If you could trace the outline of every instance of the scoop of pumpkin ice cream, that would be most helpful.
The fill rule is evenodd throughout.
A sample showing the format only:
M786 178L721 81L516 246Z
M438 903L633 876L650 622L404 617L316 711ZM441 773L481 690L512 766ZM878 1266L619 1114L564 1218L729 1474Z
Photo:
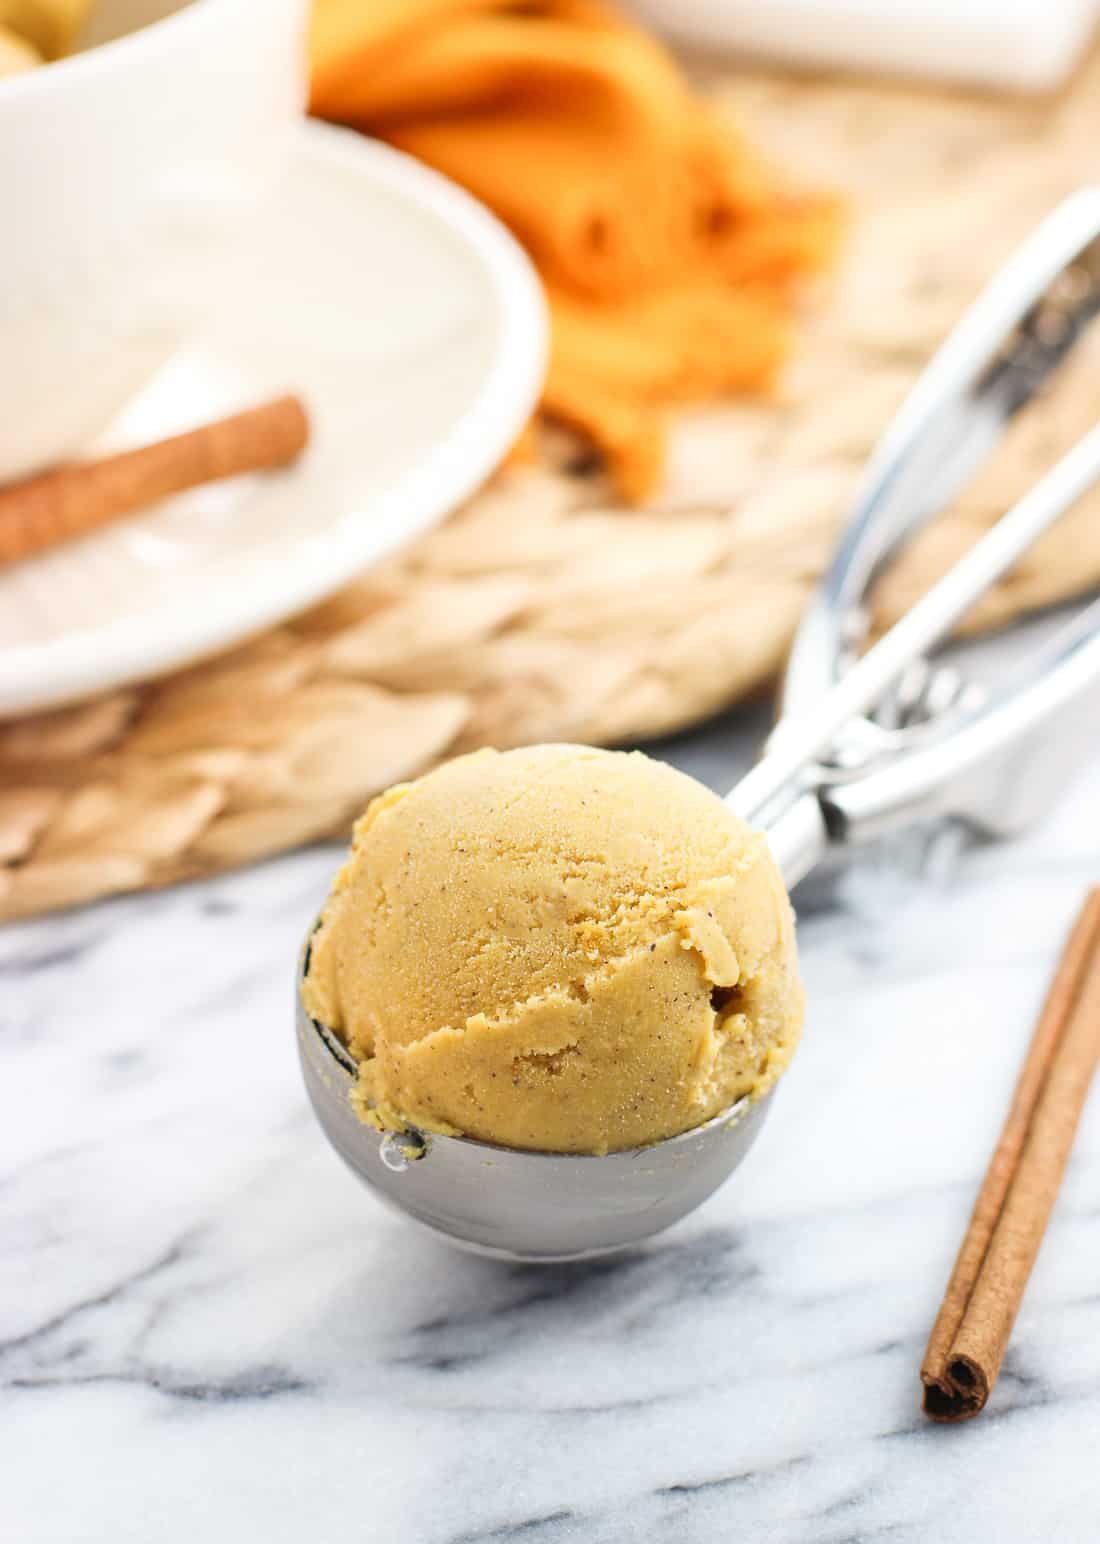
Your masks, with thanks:
M343 1038L360 1064L355 1105L364 1119L385 1129L418 1128L526 1149L599 1153L652 1142L702 1123L745 1095L760 1095L777 1080L798 1043L803 1008L790 903L765 842L697 781L643 755L548 744L504 753L485 751L459 758L374 800L356 826L351 856L339 874L312 942L303 994L308 1012Z

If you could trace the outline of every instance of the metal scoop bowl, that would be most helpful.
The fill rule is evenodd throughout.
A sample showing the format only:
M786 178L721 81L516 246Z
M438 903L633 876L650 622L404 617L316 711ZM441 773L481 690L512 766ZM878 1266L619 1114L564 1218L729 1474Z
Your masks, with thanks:
M347 1165L380 1199L456 1246L481 1254L511 1261L552 1262L596 1256L634 1246L685 1217L727 1179L751 1147L766 1116L771 1097L741 1101L706 1124L652 1146L595 1156L522 1151L470 1140L417 1132L385 1134L361 1122L348 1097L356 1077L355 1062L338 1039L306 1013L297 993L297 1042L309 1100L331 1145Z
M868 651L857 654L868 625L867 591L889 558L946 504L985 457L1005 425L1051 375L1100 307L1100 190L1084 190L1058 208L996 278L934 358L873 457L856 508L796 638L783 688L781 717L760 761L727 797L741 817L763 829L789 888L819 863L910 822L955 818L991 836L1009 835L1043 813L1059 784L1094 747L1100 692L1100 602L1062 629L1006 683L993 687L963 680L928 659L974 603L1100 476L1100 425L1091 431L972 548L955 568ZM686 1216L732 1174L756 1138L771 1100L742 1101L700 1127L646 1147L596 1157L533 1152L414 1132L383 1134L360 1122L349 1101L356 1065L337 1038L306 1015L298 993L298 1045L308 1093L326 1135L343 1160L379 1197L454 1244L497 1258L546 1262L599 1255L638 1244Z

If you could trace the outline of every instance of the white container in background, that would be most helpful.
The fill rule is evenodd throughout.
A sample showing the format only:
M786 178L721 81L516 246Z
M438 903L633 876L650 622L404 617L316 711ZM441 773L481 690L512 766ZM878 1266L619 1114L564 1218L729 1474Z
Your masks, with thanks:
M98 25L139 27L63 60L0 82L0 482L79 451L185 339L217 292L219 267L247 221L273 188L304 106L304 0L106 0Z
M795 64L803 68L920 77L954 83L1033 91L1053 88L1068 74L1086 46L1100 16L1100 0L627 0L628 9L640 20L680 42L707 51L735 54Z

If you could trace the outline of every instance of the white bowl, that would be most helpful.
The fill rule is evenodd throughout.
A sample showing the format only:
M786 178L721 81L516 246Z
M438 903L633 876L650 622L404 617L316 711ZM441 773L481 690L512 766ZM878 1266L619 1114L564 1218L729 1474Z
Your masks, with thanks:
M514 442L535 406L544 375L547 328L542 289L527 257L489 211L430 169L365 135L303 119L278 191L220 273L218 301L207 319L89 448L94 453L154 440L231 409L291 389L301 394L311 416L311 445L291 469L201 486L0 572L0 719L56 706L189 664L317 601L440 520L482 482Z
M174 351L216 299L219 269L247 222L275 186L304 105L304 0L105 0L103 16L151 23L48 66L0 81L0 481L25 474L79 450Z

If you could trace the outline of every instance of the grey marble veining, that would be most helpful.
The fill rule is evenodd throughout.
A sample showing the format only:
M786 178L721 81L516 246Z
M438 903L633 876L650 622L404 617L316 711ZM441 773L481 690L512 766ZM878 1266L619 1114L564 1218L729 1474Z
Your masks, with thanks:
M1100 1536L1100 1098L1085 1113L1073 1162L989 1411L965 1429L931 1428L918 1414L917 1370L926 1335L1063 935L1088 885L1100 879L1100 763L1093 765L1039 830L1008 846L966 846L945 832L906 839L800 894L800 936L811 1007L805 1040L753 1155L719 1196L661 1241L617 1261L546 1268L509 1267L452 1253L379 1208L326 1148L306 1107L295 1059L290 998L295 951L338 857L320 849L161 895L132 898L0 932L0 1539L17 1544L376 1541L380 1544L704 1544L732 1539L822 1544L844 1541L1093 1540ZM662 748L682 765L723 787L747 761L760 720L750 715Z

